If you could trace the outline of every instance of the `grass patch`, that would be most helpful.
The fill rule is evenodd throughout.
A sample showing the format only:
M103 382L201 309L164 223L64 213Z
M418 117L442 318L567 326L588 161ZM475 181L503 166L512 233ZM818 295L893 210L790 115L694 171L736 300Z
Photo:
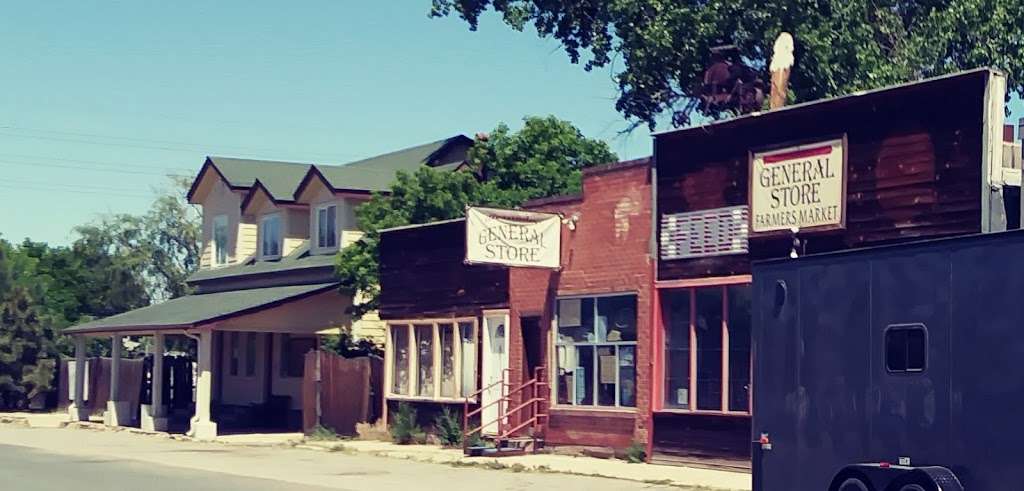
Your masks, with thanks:
M306 437L307 440L312 441L324 442L331 441L339 441L341 438L332 428L317 424Z

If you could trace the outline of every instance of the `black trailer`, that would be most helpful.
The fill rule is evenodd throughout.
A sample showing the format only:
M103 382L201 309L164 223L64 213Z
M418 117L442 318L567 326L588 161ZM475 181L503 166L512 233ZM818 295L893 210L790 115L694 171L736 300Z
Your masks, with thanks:
M927 491L948 490L993 491L1024 490L1024 311L1024 232L1016 231L873 248L755 264L753 270L754 304L753 362L754 491Z

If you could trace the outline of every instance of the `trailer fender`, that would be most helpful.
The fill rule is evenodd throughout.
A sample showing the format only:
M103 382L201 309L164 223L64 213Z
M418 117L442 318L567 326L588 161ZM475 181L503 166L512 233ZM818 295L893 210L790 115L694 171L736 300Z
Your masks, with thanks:
M921 467L899 466L882 463L856 464L847 466L838 472L832 481L828 491L846 491L843 486L855 491L859 491L856 481L862 481L865 491L965 491L957 476L947 468L938 466L925 466Z

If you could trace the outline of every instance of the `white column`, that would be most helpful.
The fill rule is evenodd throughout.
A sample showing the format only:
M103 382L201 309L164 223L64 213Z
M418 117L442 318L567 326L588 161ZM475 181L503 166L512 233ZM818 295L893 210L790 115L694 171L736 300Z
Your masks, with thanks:
M111 359L110 378L111 376L110 394L104 419L105 424L109 426L126 426L130 424L131 416L128 403L122 401L119 384L120 378L120 366L122 346L123 344L121 335L113 335L111 346Z
M153 360L152 364L151 399L150 404L142 406L141 415L141 429L148 431L167 431L168 423L163 398L164 363L165 341L164 333L156 332L150 350Z
M205 330L200 333L197 352L198 356L198 377L196 381L195 412L191 422L190 436L202 440L211 440L216 438L217 432L217 425L211 419L212 383L213 334L211 330Z
M71 421L88 421L89 417L89 410L85 403L85 393L86 351L86 338L82 335L74 336L75 349L73 391L74 398L71 402L68 408L69 416Z

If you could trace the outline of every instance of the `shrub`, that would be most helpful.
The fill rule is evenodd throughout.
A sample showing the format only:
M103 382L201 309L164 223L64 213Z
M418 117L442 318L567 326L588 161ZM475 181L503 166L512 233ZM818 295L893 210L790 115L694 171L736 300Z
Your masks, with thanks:
M417 426L416 410L409 403L401 402L396 412L392 414L392 418L389 430L393 441L398 444L404 445L416 442L422 441L425 435L421 428Z
M627 461L630 463L642 463L646 461L646 447L643 443L634 441L626 450L625 456Z
M447 447L455 447L460 445L462 441L462 428L459 421L460 413L451 411L447 405L435 419L435 434L441 445Z
M387 441L392 441L388 429L382 419L374 423L362 422L356 424L356 432L359 439L364 440Z
M318 424L313 428L307 436L307 439L314 441L334 441L339 439L339 436L332 428Z

